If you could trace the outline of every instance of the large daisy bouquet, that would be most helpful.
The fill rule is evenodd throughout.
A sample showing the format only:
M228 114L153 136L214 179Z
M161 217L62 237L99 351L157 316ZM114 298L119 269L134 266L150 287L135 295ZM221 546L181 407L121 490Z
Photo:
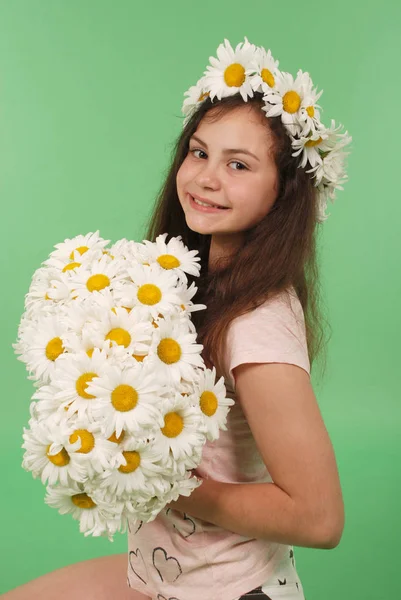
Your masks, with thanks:
M87 535L112 537L118 531L125 532L128 520L148 522L154 519L163 507L181 494L188 496L202 482L190 471L200 465L203 443L217 439L220 429L225 429L228 410L234 401L226 397L223 376L216 383L216 371L207 369L201 355L202 345L196 343L196 332L190 313L207 307L191 301L197 290L193 282L188 288L187 274L199 276L200 268L197 251L189 251L179 236L166 243L166 234L159 235L155 242L120 240L112 246L95 232L64 240L33 275L14 347L19 359L25 363L35 389L30 406L29 427L23 431L23 467L46 485L46 503L80 521L80 531Z

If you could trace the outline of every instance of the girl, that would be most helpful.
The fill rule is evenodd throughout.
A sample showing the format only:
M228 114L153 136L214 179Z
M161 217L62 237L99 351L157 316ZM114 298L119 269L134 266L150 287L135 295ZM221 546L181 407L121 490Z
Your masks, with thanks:
M193 279L199 289L193 301L206 303L207 310L192 313L206 365L224 376L228 396L235 400L227 419L227 428L215 442L207 442L196 474L204 481L192 494L169 504L152 523L130 523L128 555L114 555L72 565L37 579L4 595L8 600L61 598L156 600L304 599L303 588L296 569L293 546L328 549L338 546L344 528L344 506L334 452L311 385L310 373L323 342L318 302L318 275L316 251L317 225L327 218L324 212L329 197L333 201L335 189L345 180L343 148L352 138L320 123L316 92L308 74L299 71L296 79L280 71L270 52L254 46L246 40L233 49L225 39L199 82L186 93L183 109L186 120L145 238L154 241L159 234L180 235L188 248L200 250L202 276ZM205 410L216 411L212 402Z

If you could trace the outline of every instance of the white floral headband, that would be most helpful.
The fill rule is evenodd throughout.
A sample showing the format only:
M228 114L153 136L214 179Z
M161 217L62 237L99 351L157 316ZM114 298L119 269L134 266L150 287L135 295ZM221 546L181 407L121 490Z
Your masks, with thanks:
M308 73L299 70L295 79L290 73L280 71L270 51L249 43L245 36L245 41L238 44L234 51L227 39L217 49L218 58L210 57L210 62L202 78L185 92L182 110L185 117L184 126L200 104L208 97L212 100L234 95L239 92L245 102L257 92L262 92L265 104L262 108L268 118L280 116L286 130L292 141L293 157L299 156L299 167L312 167L305 172L312 173L318 192L318 222L324 222L330 215L325 214L328 200L334 201L337 188L343 190L342 184L348 179L345 168L345 157L350 153L343 150L352 140L347 131L340 134L341 124L337 128L333 119L330 127L325 127L321 122L317 102L323 91L317 92Z

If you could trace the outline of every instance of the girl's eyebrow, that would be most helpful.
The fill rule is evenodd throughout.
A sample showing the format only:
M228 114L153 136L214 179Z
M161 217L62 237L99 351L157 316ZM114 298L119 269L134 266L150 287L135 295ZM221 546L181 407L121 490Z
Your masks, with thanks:
M238 149L232 148L234 149L225 149L223 150L223 154L241 153L244 154L248 155L260 162L260 159L255 155L249 151L245 149ZM196 141L202 145L207 148L207 144L198 137L194 135L190 138Z

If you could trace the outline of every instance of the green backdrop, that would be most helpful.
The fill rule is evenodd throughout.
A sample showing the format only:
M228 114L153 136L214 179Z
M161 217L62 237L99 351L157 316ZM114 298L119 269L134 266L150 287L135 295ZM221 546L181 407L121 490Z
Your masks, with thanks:
M308 600L401 598L401 580L399 576L401 520L400 515L400 361L401 357L400 276L400 111L401 5L393 0L280 2L225 0L151 2L90 0L1 0L0 5L0 112L1 290L1 378L3 385L0 422L1 518L0 593L63 565L92 557L126 551L126 536L118 535L114 542L80 535L77 522L44 504L44 486L21 468L22 425L26 425L33 386L11 350L31 277L58 241L99 229L102 236L113 241L123 237L142 240L147 216L166 169L173 142L181 127L180 110L184 91L198 79L224 36L236 45L245 35L253 42L271 49L281 68L294 74L299 68L309 71L316 86L324 91L320 101L327 126L332 118L344 124L354 138L349 164L350 180L338 195L321 237L322 283L332 329L326 378L314 388L336 453L346 506L346 524L340 546L330 551L295 548L298 569Z

